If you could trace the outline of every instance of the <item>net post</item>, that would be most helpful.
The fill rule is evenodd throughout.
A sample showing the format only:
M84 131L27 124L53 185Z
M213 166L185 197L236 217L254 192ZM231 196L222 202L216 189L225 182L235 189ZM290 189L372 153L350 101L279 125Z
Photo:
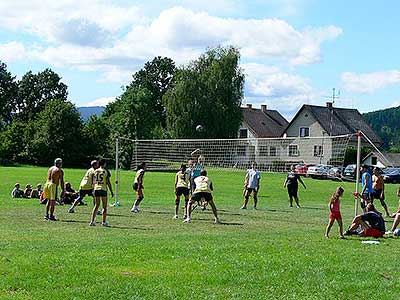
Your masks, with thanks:
M120 206L119 197L119 138L117 135L115 142L115 148L116 152L115 157L115 171L116 175L115 186L115 202L111 205L115 207L116 207Z
M363 132L359 131L356 133L357 139L357 154L356 173L356 184L355 189L356 187L355 206L355 216L359 215L358 214L359 193L359 188L360 174L361 154L361 141L362 133Z

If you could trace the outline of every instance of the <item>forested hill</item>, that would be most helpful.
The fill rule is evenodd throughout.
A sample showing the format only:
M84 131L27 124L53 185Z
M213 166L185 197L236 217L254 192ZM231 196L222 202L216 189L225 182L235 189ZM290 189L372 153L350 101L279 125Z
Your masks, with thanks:
M78 107L78 111L79 111L82 117L85 122L89 119L90 116L95 115L99 116L103 113L104 109L104 107L99 106L96 106L92 107Z
M382 110L367 113L363 114L363 115L367 121L381 138L383 141L383 147L388 150L396 151L396 152L400 150L400 106L398 107L390 108Z

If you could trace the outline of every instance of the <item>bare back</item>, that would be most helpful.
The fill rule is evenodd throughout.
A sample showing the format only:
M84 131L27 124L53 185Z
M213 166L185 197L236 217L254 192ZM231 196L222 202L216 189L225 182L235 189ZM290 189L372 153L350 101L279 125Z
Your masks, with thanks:
M54 183L58 185L59 183L63 181L63 173L62 169L61 169L56 166L53 166L49 168L48 172L47 181Z

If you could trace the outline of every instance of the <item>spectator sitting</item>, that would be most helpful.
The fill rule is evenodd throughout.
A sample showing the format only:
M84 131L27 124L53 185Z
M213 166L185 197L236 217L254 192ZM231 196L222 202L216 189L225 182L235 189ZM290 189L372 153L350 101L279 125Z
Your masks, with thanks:
M32 185L31 184L27 184L25 190L24 189L24 193L23 197L26 198L31 198L32 189Z
M372 203L369 203L366 207L366 212L362 214L357 216L353 219L352 223L349 228L343 235L347 235L358 234L362 236L368 236L377 238L378 237L382 237L385 232L385 223L383 218L381 214L377 211ZM361 232L356 230L361 226Z
M18 183L16 183L11 193L12 198L22 198L24 194L24 190L23 192L20 188L20 184Z
M42 186L41 184L37 184L37 188L32 190L31 197L32 198L40 198L41 195L43 191L42 190Z
M65 189L63 193L62 191L61 198L61 204L72 204L78 196L77 192L72 188L71 183L67 182L65 184Z

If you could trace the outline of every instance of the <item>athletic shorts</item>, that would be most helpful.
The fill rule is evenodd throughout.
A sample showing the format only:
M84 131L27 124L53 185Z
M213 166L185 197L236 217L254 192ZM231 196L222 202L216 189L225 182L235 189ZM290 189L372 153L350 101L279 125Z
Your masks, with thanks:
M44 198L50 200L56 200L57 196L57 184L50 182L46 182L44 186L43 197Z
M342 218L340 211L338 212L332 212L331 210L330 215L331 216L329 216L332 221L332 219L335 220L341 220Z
M94 196L97 197L107 197L107 191L103 190L95 190L94 192Z
M86 195L91 196L93 196L93 189L88 190L84 190L80 189L79 192L79 197L81 201Z
M139 190L139 186L138 183L135 182L133 185L133 190L137 192ZM144 188L143 184L140 189L143 189Z
M247 191L249 195L250 195L253 191L255 195L257 192L256 188L247 188Z
M383 197L381 197L382 193L382 189L374 189L372 194L373 198L373 199L377 199L384 200L384 194Z
M196 201L198 202L202 200L200 199L204 199L207 203L208 202L212 200L213 200L212 194L207 192L197 192L199 193L194 193L191 198L192 201Z
M189 194L189 189L186 187L177 187L175 191L176 196L182 196L180 195L188 196Z
M287 188L288 193L289 197L292 197L297 198L298 196L298 186L294 186L288 185Z
M361 235L365 237L371 237L378 238L383 236L385 234L377 229L373 228L368 228L364 230Z

